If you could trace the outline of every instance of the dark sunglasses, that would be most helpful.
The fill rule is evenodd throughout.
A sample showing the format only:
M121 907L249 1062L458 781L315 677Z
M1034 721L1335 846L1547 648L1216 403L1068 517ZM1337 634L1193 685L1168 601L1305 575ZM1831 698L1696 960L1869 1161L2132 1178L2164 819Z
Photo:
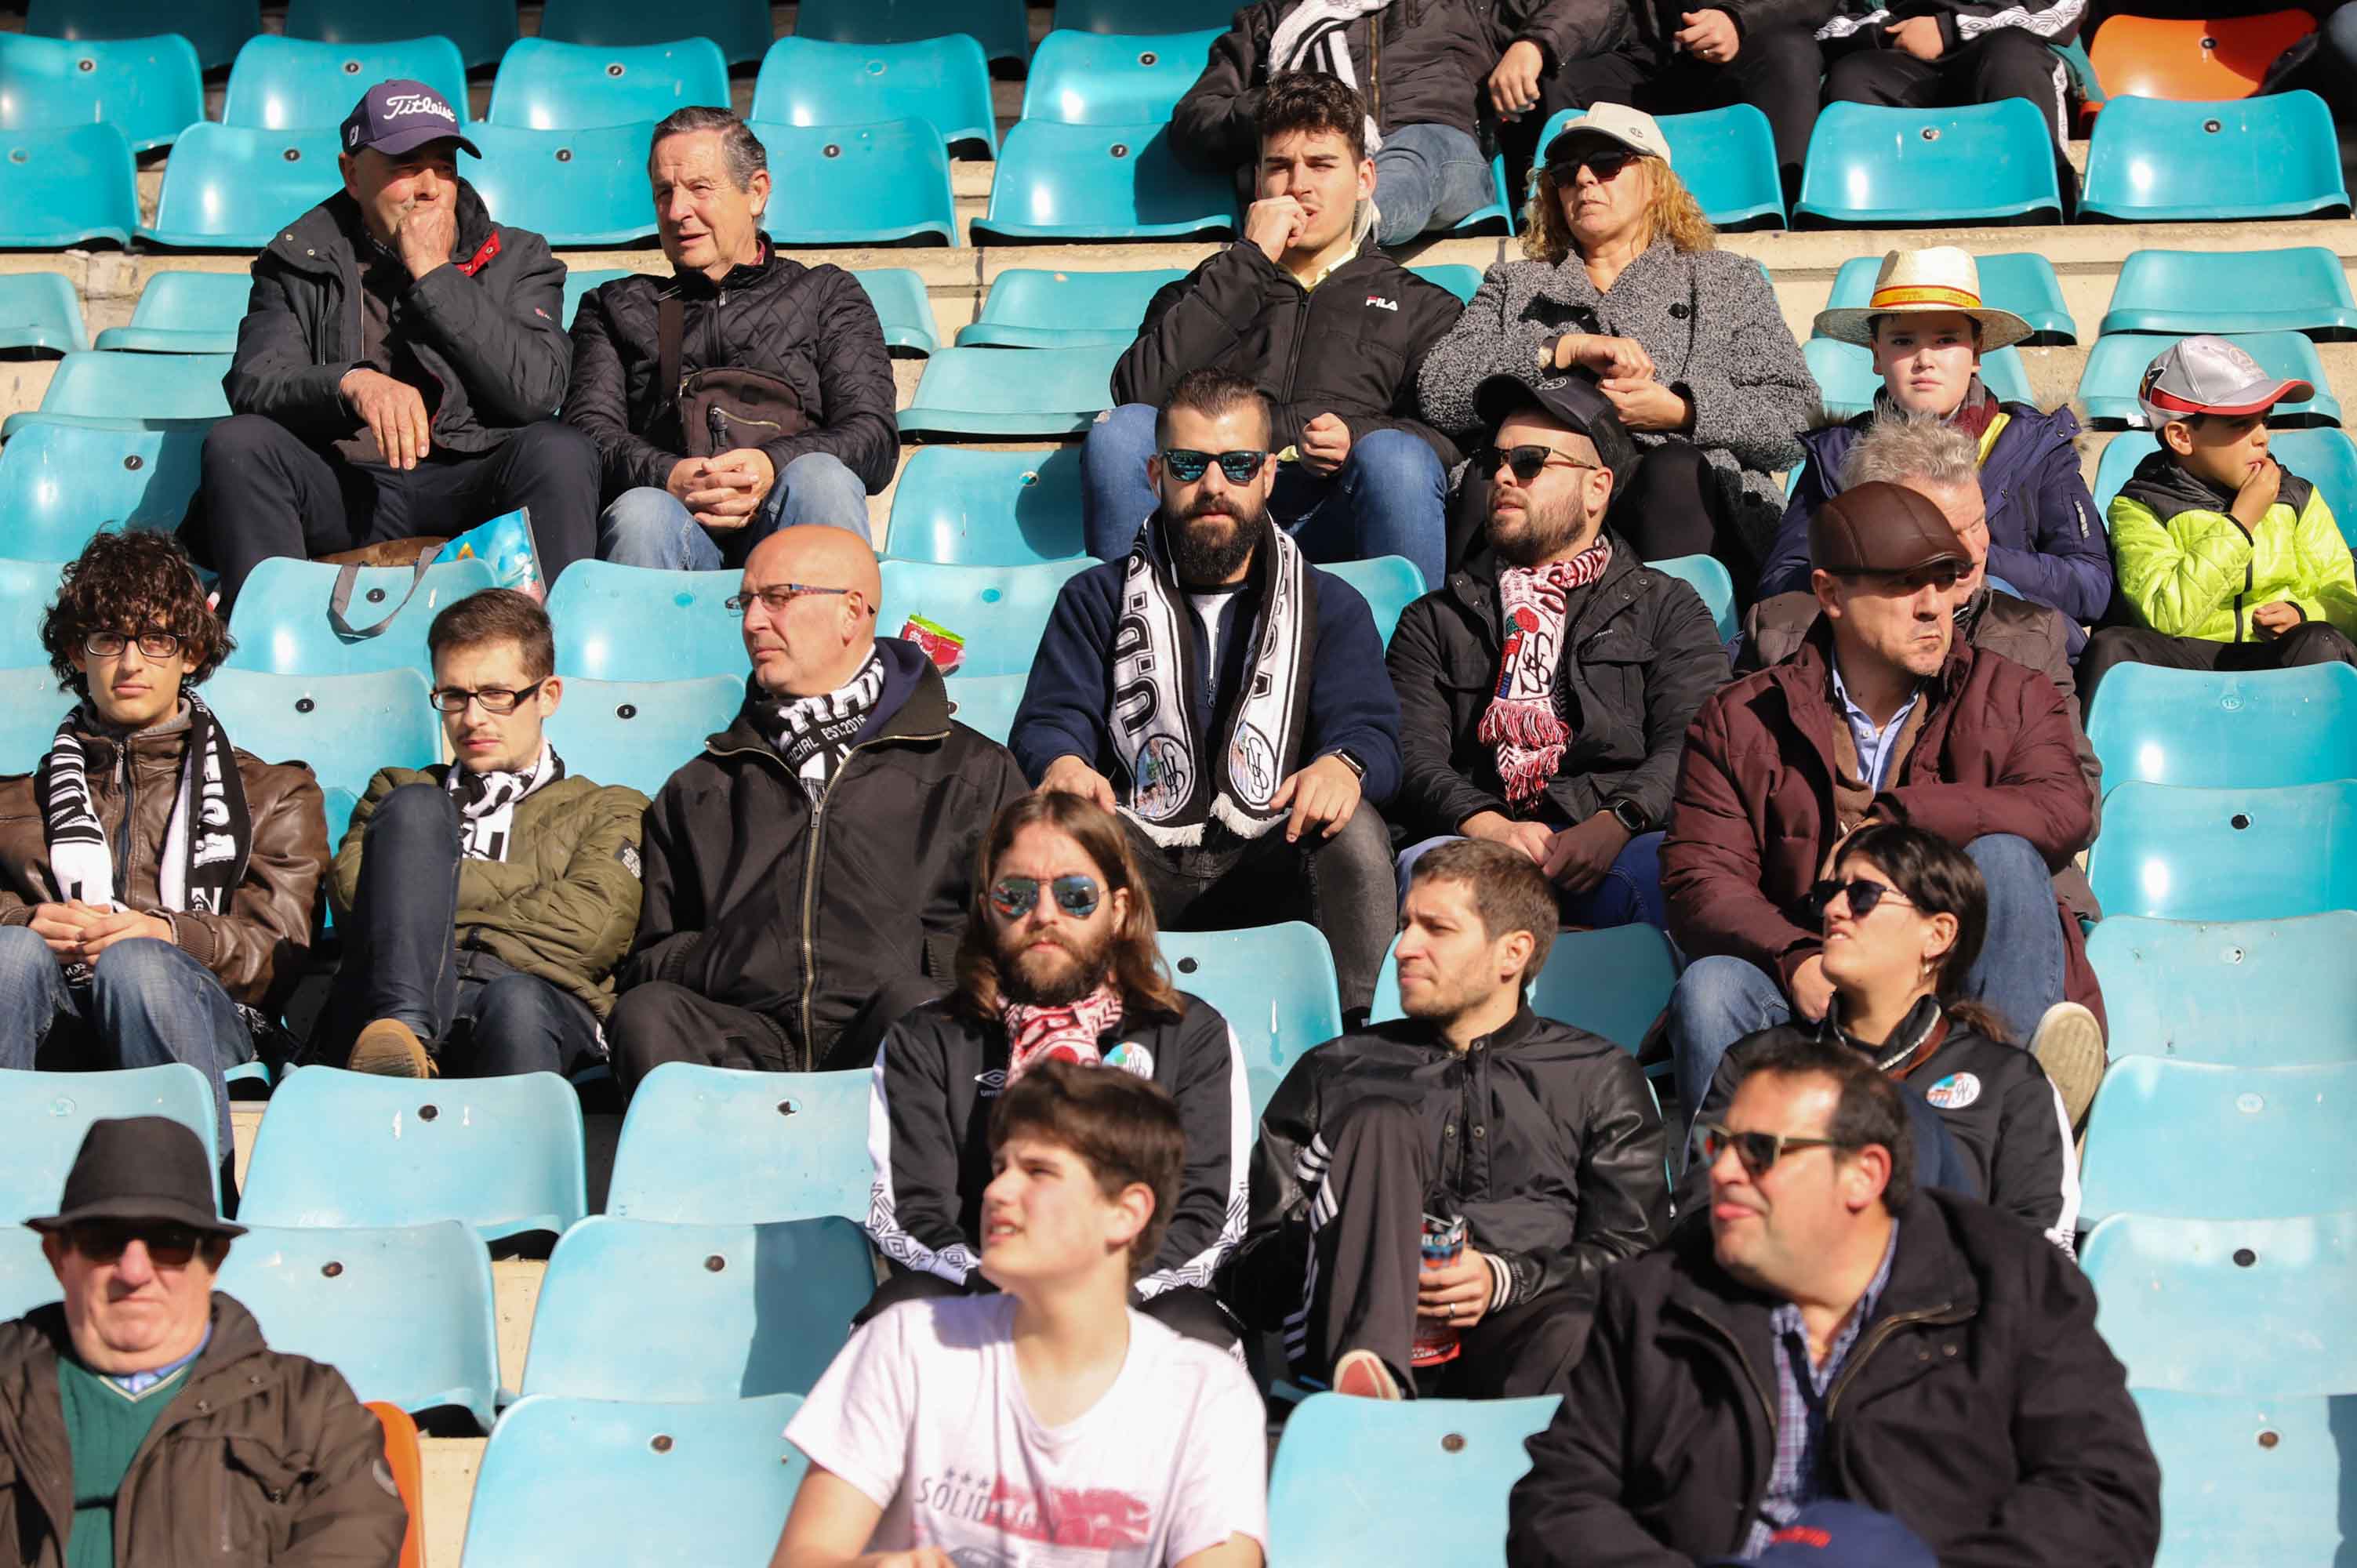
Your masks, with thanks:
M1599 183L1609 183L1641 156L1625 150L1598 151L1584 157L1566 157L1549 166L1547 172L1558 187L1572 185L1582 167L1589 170Z
M1036 877L1010 875L1000 878L992 886L989 896L992 908L1003 918L1011 920L1025 917L1038 906L1042 883ZM1065 915L1075 919L1088 919L1099 908L1102 894L1096 880L1086 875L1075 874L1055 877L1049 886L1057 908Z
M1217 463L1226 479L1232 484L1246 484L1261 471L1268 454L1265 449L1234 449L1214 455L1193 449L1173 448L1161 451L1158 455L1167 470L1179 482L1191 483L1200 479L1213 462Z
M1846 896L1852 917L1861 920L1867 918L1884 901L1913 908L1914 903L1886 884L1857 877L1849 881L1827 880L1814 884L1809 896L1810 904L1821 924L1834 899Z
M88 1221L72 1226L68 1233L75 1251L92 1262L110 1263L118 1260L134 1239L143 1241L152 1261L158 1266L173 1268L187 1266L199 1249L203 1237L193 1228L178 1224L127 1221Z
M1577 469L1596 470L1599 466L1584 463L1544 445L1529 444L1502 448L1492 445L1474 454L1475 472L1485 478L1493 478L1501 466L1509 467L1517 482L1526 486L1534 482L1544 469L1553 464Z
M1821 1147L1836 1149L1848 1146L1842 1142L1824 1137L1809 1137L1757 1132L1735 1132L1717 1122L1698 1123L1695 1135L1706 1165L1713 1165L1726 1149L1733 1147L1741 1165L1752 1179L1760 1179L1786 1152Z

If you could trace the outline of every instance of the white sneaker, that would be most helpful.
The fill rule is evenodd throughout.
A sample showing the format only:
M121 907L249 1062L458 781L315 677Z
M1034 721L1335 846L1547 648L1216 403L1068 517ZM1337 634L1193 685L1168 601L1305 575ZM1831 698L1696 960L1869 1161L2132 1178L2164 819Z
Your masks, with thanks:
M1345 1353L1337 1364L1332 1387L1335 1393L1394 1402L1400 1401L1403 1396L1397 1380L1379 1356L1365 1348L1355 1348Z
M2072 1128L2081 1127L2103 1078L2107 1062L2103 1030L2091 1010L2081 1004L2065 1001L2050 1006L2040 1020L2029 1047L2061 1095Z

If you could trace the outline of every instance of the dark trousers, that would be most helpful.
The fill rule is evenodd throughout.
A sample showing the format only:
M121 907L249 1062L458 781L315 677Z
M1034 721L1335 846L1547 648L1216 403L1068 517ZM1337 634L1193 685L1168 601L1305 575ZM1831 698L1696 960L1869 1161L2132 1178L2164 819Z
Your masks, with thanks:
M875 993L824 1050L813 1052L796 1041L788 1024L755 1011L713 1000L682 984L648 981L620 993L607 1026L615 1078L625 1096L654 1068L673 1060L745 1070L782 1071L860 1069L872 1066L884 1036L907 1011L944 993L944 986L920 974L895 979Z
M1234 1321L1210 1290L1184 1285L1141 1300L1133 1290L1131 1305L1179 1335L1231 1350L1239 1343L1240 1332ZM963 1286L932 1274L896 1270L852 1322L856 1328L891 1306L909 1301L938 1299L989 1293L996 1289L976 1271Z
M1298 843L1287 843L1282 822L1256 839L1239 842L1212 825L1218 841L1201 849L1157 845L1133 820L1123 818L1159 925L1168 930L1199 931L1241 929L1305 916L1327 938L1335 963L1340 1004L1346 1014L1371 1007L1383 959L1397 929L1395 882L1388 832L1375 809L1362 800L1344 827L1329 840L1308 829Z
M2062 92L2065 71L2059 58L2043 40L2023 27L1996 27L1929 62L1865 33L1825 45L1826 67L1824 87L1825 102L1850 102L1885 106L1923 108L1989 103L2021 97L2037 107L2061 145L2068 133ZM2064 191L2072 191L2075 178L2064 165Z
M2095 630L2075 668L2082 705L2091 705L2102 677L2119 663L2136 662L2174 669L2243 671L2336 662L2357 665L2357 648L2349 638L2326 623L2305 622L2279 638L2237 643L2173 636L2142 628L2108 628Z
M1488 1315L1461 1332L1456 1359L1409 1377L1422 1254L1422 1220L1438 1177L1421 1115L1410 1103L1370 1098L1351 1108L1331 1133L1330 1159L1312 1214L1331 1213L1322 1224L1312 1220L1311 1258L1303 1303L1286 1323L1286 1353L1297 1372L1325 1382L1345 1352L1366 1348L1380 1357L1403 1383L1427 1397L1491 1398L1536 1395L1558 1391L1585 1343L1591 1315L1565 1292L1548 1292Z
M552 420L522 427L490 453L468 456L436 449L413 470L351 464L264 416L236 415L219 422L205 438L199 499L203 535L197 553L221 575L221 611L226 616L243 580L261 561L273 557L312 559L382 542L423 535L450 537L511 510L528 508L544 579L552 585L566 564L595 555L600 468L597 449L587 435Z
M339 928L345 950L326 1029L331 1050L346 1051L361 1029L376 1019L396 1019L425 1041L442 1072L452 1077L497 1077L537 1071L569 1073L596 1060L598 1026L595 1012L576 995L487 954L453 946L461 856L457 811L447 789L423 781L395 789L380 802L364 831L362 865L350 918Z

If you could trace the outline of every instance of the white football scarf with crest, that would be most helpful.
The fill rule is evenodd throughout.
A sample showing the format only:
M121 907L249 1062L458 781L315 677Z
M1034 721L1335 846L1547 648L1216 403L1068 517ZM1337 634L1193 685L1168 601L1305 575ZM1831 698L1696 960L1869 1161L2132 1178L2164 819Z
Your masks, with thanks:
M527 796L565 777L565 765L546 739L530 769L476 773L454 765L446 782L460 815L462 859L504 862L512 844L514 808Z
M222 915L246 868L252 843L252 821L232 749L215 714L193 693L184 693L188 725L175 800L157 864L159 902L167 911ZM125 895L90 783L83 731L100 729L102 722L86 700L64 719L37 776L37 793L43 811L50 873L59 897L99 907L120 906ZM128 776L127 751L117 761Z
M750 718L814 802L822 794L881 698L887 673L880 650L872 650L867 660L845 684L829 693L775 701L758 698L749 710Z
M1612 558L1609 538L1601 538L1570 560L1538 567L1509 567L1501 572L1498 582L1503 634L1501 663L1492 698L1478 725L1476 739L1495 748L1496 763L1509 804L1520 806L1539 799L1561 762L1571 738L1565 696L1558 685L1569 592L1598 580Z
M1268 50L1269 76L1290 70L1310 70L1333 77L1355 91L1359 88L1348 45L1347 29L1351 22L1383 10L1392 0L1303 0L1275 29ZM1382 139L1372 115L1366 116L1364 133L1366 156L1372 156L1381 148Z
M1112 651L1114 687L1111 729L1120 768L1129 776L1128 800L1120 810L1158 845L1199 845L1212 818L1242 838L1256 839L1284 818L1270 803L1305 733L1316 605L1306 563L1294 541L1265 522L1254 568L1251 655L1224 737L1209 737L1209 704L1217 672L1200 670L1203 639L1164 547L1164 521L1157 517L1140 532L1126 567Z

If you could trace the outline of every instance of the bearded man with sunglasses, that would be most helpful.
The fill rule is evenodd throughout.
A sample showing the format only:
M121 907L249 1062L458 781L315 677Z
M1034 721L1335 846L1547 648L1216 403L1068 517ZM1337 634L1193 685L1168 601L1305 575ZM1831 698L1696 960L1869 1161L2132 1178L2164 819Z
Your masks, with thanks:
M2160 1542L2159 1473L2119 1363L2095 1328L2095 1294L2078 1268L2029 1226L1981 1202L1917 1187L1910 1122L1897 1086L1867 1056L1831 1041L1795 1040L1760 1050L1721 1117L1699 1131L1710 1183L1707 1212L1684 1219L1666 1245L1607 1274L1589 1345L1547 1430L1529 1441L1533 1467L1512 1492L1507 1560L1521 1568L1657 1568L1753 1559L1813 1501L1837 1498L1893 1515L1931 1546L1943 1568L2150 1568Z
M1403 887L1419 854L1456 837L1480 838L1510 846L1536 863L1557 891L1566 923L1588 928L1664 922L1658 852L1686 728L1703 702L1726 681L1728 662L1710 614L1690 585L1645 566L1604 521L1619 477L1632 470L1636 456L1608 399L1586 379L1557 380L1534 391L1518 377L1493 376L1477 390L1476 402L1495 445L1474 457L1491 480L1483 548L1441 586L1404 611L1386 656L1400 705L1404 782L1394 812L1409 844L1397 862Z
M1867 822L1902 822L1940 835L1972 857L1987 886L1988 935L1963 986L1966 998L1986 1004L2018 1039L2030 1039L2057 1003L2079 1003L2102 1024L2102 1001L2078 923L2056 895L2051 877L2093 839L2093 805L2067 700L2050 679L1957 636L1953 610L1972 564L1944 512L1915 489L1877 480L1828 499L1811 523L1813 583L1822 615L1789 660L1725 687L1703 706L1688 734L1662 860L1672 937L1692 960L1674 989L1667 1017L1681 1104L1698 1107L1728 1046L1760 1028L1823 1019L1833 995L1811 891L1835 865L1843 841Z
M1119 819L1077 794L1046 791L1017 800L996 815L982 854L978 892L959 949L957 990L906 1014L888 1034L877 1058L868 1140L877 1165L866 1228L893 1273L856 1320L862 1323L897 1302L990 1290L976 1266L985 1251L983 1200L996 1173L987 1129L999 1097L1039 1064L1052 1061L1127 1071L1169 1091L1185 1133L1185 1162L1168 1228L1131 1291L1138 1309L1180 1334L1229 1348L1238 1332L1211 1291L1211 1276L1243 1236L1251 1128L1250 1095L1240 1046L1226 1020L1203 1000L1175 989L1157 947L1153 907Z

